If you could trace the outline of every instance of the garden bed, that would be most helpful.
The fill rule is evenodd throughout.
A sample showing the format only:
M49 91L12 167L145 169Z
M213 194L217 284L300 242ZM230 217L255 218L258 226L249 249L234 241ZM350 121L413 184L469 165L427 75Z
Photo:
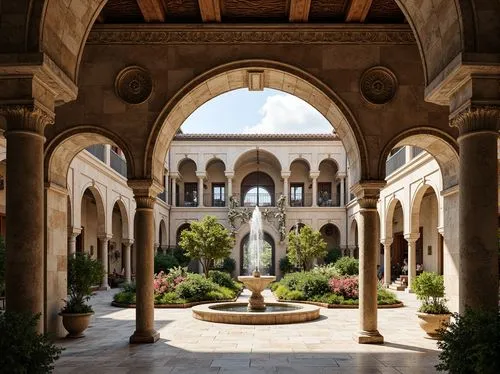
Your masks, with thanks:
M358 309L360 304L331 304L320 302L309 301L303 300L281 300L277 298L278 302L284 302L293 303L306 304L318 306L325 308L332 309ZM376 308L381 309L400 308L405 306L403 302L392 304L379 304Z
M232 299L213 300L201 301L191 302L179 304L155 304L153 308L180 308L178 309L186 308L190 308L197 305L207 304L211 303L228 302L235 302L238 298L241 293L241 291ZM115 307L126 308L136 308L136 304L131 304L119 303L112 300L111 305Z

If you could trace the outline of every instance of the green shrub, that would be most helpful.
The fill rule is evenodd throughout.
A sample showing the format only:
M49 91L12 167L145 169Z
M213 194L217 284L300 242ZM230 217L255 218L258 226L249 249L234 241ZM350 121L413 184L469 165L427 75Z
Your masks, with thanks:
M419 312L434 314L447 314L449 311L445 303L444 294L444 283L443 276L436 273L423 271L424 272L414 279L412 283L412 288L418 299L422 301L422 305L419 309Z
M226 287L218 287L218 289L212 291L208 291L206 300L225 300L232 299L236 296L235 295L234 291Z
M357 259L350 257L340 257L334 265L334 267L340 276L347 276L358 275L359 273L359 262Z
M239 288L238 287L229 274L225 272L213 270L209 271L209 279L220 286L222 286L232 290L236 290Z
M285 300L287 295L290 290L286 287L283 285L278 284L278 285L274 292L276 297L281 300Z
M312 300L314 301L326 303L331 304L336 304L336 305L345 303L344 302L344 298L343 296L330 293L331 294L320 295L322 296L317 296Z
M288 273L291 273L294 269L294 267L287 256L283 257L279 260L279 268L282 274L284 275Z
M272 292L276 292L275 291L280 285L280 283L275 281L276 282L272 282L269 287L270 288Z
M463 315L454 314L455 322L450 324L447 329L440 329L440 339L437 346L442 350L439 356L439 364L435 367L440 371L445 371L454 374L471 374L469 373L493 374L500 373L500 311L488 312L468 309Z
M190 301L200 301L205 300L206 295L211 291L217 290L219 286L210 280L199 274L189 274L188 278L177 286L175 290L176 294L181 298Z
M225 272L231 275L233 274L236 268L236 262L233 258L227 257L222 260L222 262L214 269Z
M341 276L336 268L335 268L334 264L329 264L325 265L316 265L312 270L313 273L316 273L321 274L325 276L330 279L333 278L337 278Z
M6 312L0 314L0 356L0 372L4 372L14 374L40 374L51 373L54 368L53 364L59 357L62 350L54 345L46 334L37 334L36 327L41 314L33 315L21 313Z
M377 291L377 301L379 305L389 305L396 304L400 302L394 293L388 290L383 288L379 288Z
M155 255L154 260L154 273L158 273L162 271L166 273L168 273L170 269L179 266L179 263L176 257L175 257L171 254L163 254L159 253Z
M188 257L183 249L179 247L176 247L172 249L171 253L175 258L177 261L179 266L184 267L185 267L189 264L190 260L190 258Z
M168 292L161 295L156 296L155 299L155 303L158 304L182 304L188 302L184 299L180 298L179 297L176 292Z
M126 291L122 291L117 293L116 293L113 298L114 301L118 303L125 304L135 304L136 302L136 293L134 292Z
M286 295L286 299L289 300L303 300L305 299L304 295L301 291L295 290L291 291L288 291Z
M342 257L341 251L339 249L335 248L335 249L330 250L325 257L324 262L325 260L325 264L333 264L339 259Z
M330 292L330 286L329 288L328 278L320 275L312 274L311 272L310 276L305 279L302 289L303 294L306 299L310 299L315 296L318 296L326 294Z
M136 293L136 284L135 282L132 282L128 283L123 283L121 286L122 290L126 292Z

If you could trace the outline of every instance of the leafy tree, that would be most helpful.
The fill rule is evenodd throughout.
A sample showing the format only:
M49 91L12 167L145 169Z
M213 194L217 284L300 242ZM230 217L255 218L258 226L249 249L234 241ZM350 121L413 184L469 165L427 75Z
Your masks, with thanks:
M206 216L200 221L191 223L190 230L184 230L181 234L181 238L179 245L185 250L187 255L193 259L199 260L202 265L205 276L208 276L208 273L212 268L216 260L222 259L229 256L234 243L233 239L229 231L217 222L216 216Z
M312 261L314 258L323 257L327 254L326 247L327 245L319 231L314 231L311 227L306 225L300 230L298 234L294 231L290 232L288 236L288 251L287 255L291 263L305 270L309 270L312 265Z

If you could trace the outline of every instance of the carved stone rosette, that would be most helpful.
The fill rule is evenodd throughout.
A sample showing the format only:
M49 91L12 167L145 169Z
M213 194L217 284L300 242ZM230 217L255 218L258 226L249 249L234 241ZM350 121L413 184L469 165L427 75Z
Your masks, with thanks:
M365 71L360 78L360 91L363 98L369 103L377 105L382 105L391 101L395 95L398 85L396 77L392 71L385 67L380 66L376 66Z
M15 105L13 106L0 106L0 114L6 118L8 131L23 131L32 132L43 135L45 127L46 126L54 123L55 114L39 107Z
M149 73L146 69L138 66L129 66L122 70L117 76L115 80L115 89L117 96L121 98L124 101L130 104L140 104L146 101L151 95L153 87L153 82Z
M452 127L457 127L461 136L477 132L489 131L494 132L498 132L500 125L500 107L490 106L484 106L482 107L470 107L460 113L452 119L451 124Z

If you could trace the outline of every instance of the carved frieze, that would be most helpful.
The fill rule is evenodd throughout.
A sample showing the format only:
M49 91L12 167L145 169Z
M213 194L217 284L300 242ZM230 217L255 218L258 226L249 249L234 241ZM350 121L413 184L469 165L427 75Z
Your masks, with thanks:
M151 77L148 71L138 66L129 66L122 70L117 76L115 80L115 89L116 93L121 99L130 104L138 104L142 103L148 99L152 92L153 84Z
M201 43L218 44L415 44L415 38L410 28L405 26L391 27L375 27L371 26L354 28L341 26L321 27L260 26L256 27L186 27L176 26L141 27L109 26L97 26L91 31L87 40L87 44L197 44Z
M397 89L397 80L394 74L387 68L380 66L376 66L365 71L362 75L360 81L360 92L365 100L372 104L381 105L390 102L393 98Z

